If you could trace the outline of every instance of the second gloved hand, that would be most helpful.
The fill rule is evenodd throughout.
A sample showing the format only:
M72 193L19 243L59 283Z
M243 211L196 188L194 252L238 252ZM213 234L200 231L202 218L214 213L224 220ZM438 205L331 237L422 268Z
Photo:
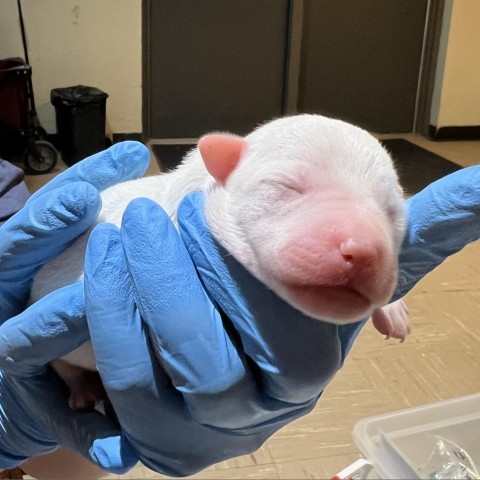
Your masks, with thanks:
M149 164L150 158L148 150L141 144L134 142L124 142L79 163L58 176L30 198L25 207L0 227L0 469L17 466L29 457L54 451L61 444L79 452L102 468L122 474L136 463L137 458L112 421L97 412L82 413L70 411L66 402L67 393L63 384L46 365L49 361L63 355L88 339L82 284L74 285L55 292L25 310L31 282L38 268L54 257L94 223L101 206L99 191L119 182L140 176ZM42 351L42 362L36 362L38 351Z

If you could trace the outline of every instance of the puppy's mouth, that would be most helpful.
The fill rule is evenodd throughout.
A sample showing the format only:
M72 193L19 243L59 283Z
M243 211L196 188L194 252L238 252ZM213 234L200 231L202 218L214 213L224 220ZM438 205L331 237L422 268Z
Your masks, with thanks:
M288 300L304 313L314 318L337 324L346 324L355 322L366 318L371 314L375 307L371 299L353 287L343 285L339 286L333 286L301 284L284 284L285 293Z

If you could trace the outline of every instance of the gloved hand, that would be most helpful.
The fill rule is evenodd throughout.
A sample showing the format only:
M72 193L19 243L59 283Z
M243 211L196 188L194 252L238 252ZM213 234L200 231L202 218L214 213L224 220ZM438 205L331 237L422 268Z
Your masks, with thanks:
M335 374L364 322L343 326L335 326L302 317L255 280L212 240L204 221L202 195L194 194L186 198L179 210L180 237L162 210L149 200L136 200L128 208L120 231L109 225L100 225L95 229L87 250L85 297L90 332L102 378L121 425L126 445L132 447L143 463L154 470L171 475L192 473L218 461L255 450L270 435L287 423L311 410L322 391ZM442 260L479 236L480 188L474 188L480 167L460 171L433 184L409 202L409 230L402 254L401 279L397 296L401 296ZM50 337L22 349L19 332L7 331L1 335L9 340L10 370L24 370L50 360L48 354ZM30 329L27 317L24 332Z
M7 354L2 359L3 366L16 365L8 353L12 343L17 347L16 353L29 359L28 344L37 342L37 337L55 339L50 352L53 358L88 339L82 284L58 291L24 311L33 277L38 268L63 250L79 235L90 227L95 221L101 206L100 191L116 183L141 176L149 164L149 151L139 143L125 142L93 156L62 173L31 197L25 207L0 227L0 325L0 349ZM134 465L137 457L122 454L120 465L115 455L122 446L118 428L106 417L98 413L74 413L65 405L65 387L47 367L29 364L21 373L0 371L0 468L12 468L30 456L52 451L62 444L80 452L101 466L105 464L113 471L125 472L125 465Z
M193 194L185 199L178 212L181 239L163 211L151 202L142 199L128 206L120 232L107 224L99 227L88 248L86 274L86 300L90 331L102 378L126 436L144 464L156 471L171 475L188 475L218 461L255 450L279 428L311 410L326 386L343 363L346 354L364 322L341 327L312 320L299 314L256 280L213 240L204 221L202 194ZM402 295L445 258L480 236L480 167L463 170L434 184L408 202L409 230L401 255L401 281L397 295ZM112 289L113 278L132 277Z

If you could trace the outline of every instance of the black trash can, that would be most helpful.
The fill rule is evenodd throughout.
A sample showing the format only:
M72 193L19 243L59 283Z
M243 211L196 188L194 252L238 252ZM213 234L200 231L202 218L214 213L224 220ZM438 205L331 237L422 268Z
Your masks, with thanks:
M80 85L65 88L58 88L51 90L51 102L55 108L56 114L56 123L60 149L62 153L62 158L66 164L70 166L88 156L105 149L106 101L109 95L94 87Z

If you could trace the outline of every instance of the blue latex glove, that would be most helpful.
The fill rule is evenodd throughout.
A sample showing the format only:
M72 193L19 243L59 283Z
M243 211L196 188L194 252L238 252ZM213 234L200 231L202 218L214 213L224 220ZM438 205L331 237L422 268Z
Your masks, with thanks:
M47 348L48 355L53 358L88 339L82 284L58 291L23 312L33 277L38 268L62 251L79 235L90 227L95 221L101 206L100 191L113 184L140 176L148 165L150 157L147 149L139 143L125 142L93 156L69 169L49 183L30 198L25 207L0 227L0 325L0 348L6 355L2 360L3 365L14 367L11 372L0 371L0 468L9 468L17 465L30 456L53 451L60 444L73 448L103 467L105 465L113 471L125 472L126 464L133 465L137 459L122 452L120 463L118 452L122 444L118 429L107 417L97 413L74 413L65 404L65 387L48 368L30 363L23 369L9 355L11 345L15 344L15 353L29 363L29 345L36 344L41 337L40 348Z
M146 465L157 471L171 475L192 473L218 461L255 450L270 435L287 423L311 410L322 391L335 374L364 322L343 326L336 326L311 320L295 312L255 280L214 242L204 222L202 196L194 193L184 201L179 211L180 236L158 206L147 200L137 200L128 207L121 230L103 224L95 229L87 250L85 295L90 331L103 381L119 419L125 439ZM409 202L409 231L402 254L401 281L397 295L402 295L442 260L479 236L480 188L475 188L479 167L458 172L432 185ZM26 362L19 354L9 368L25 368L45 361L45 350L33 344ZM11 354L18 352L15 334L10 332Z
M179 210L180 238L162 210L150 202L142 200L130 205L120 231L104 224L96 231L88 252L86 299L90 330L102 377L125 434L145 464L156 471L172 475L191 474L213 463L254 450L279 428L312 409L321 393L343 363L346 354L364 322L342 327L314 321L293 310L256 280L213 240L204 221L202 194L192 194L184 201ZM434 184L408 202L409 230L401 256L401 282L397 295L402 295L445 258L480 236L480 166L461 171ZM112 280L129 275L132 281L119 283Z

